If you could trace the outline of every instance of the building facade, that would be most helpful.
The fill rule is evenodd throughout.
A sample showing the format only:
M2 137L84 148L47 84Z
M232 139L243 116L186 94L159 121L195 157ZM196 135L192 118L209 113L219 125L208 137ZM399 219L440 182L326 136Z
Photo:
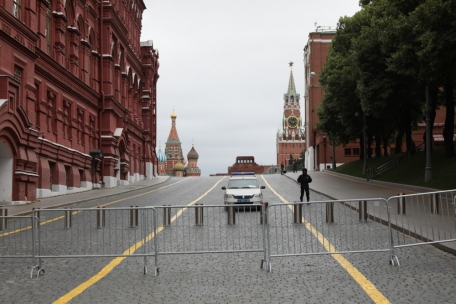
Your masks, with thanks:
M303 119L301 115L300 94L297 94L292 69L293 63L290 61L290 74L287 92L283 95L283 110L281 124L276 136L277 165L281 166L282 162L286 168L290 163L291 156L295 160L299 159L305 150L306 143L303 125Z
M228 167L228 175L230 175L234 172L253 172L256 174L262 174L270 168L270 166L268 166L258 165L255 161L253 156L236 156L236 161L233 165Z
M319 76L326 61L326 58L331 46L332 39L336 33L335 29L320 27L314 32L309 33L309 39L304 49L305 85L304 107L305 117L305 126L306 141L307 145L305 155L305 167L310 171L316 171L331 167L333 160L337 165L360 159L359 143L350 143L344 147L340 146L333 146L331 142L327 139L326 134L315 127L318 121L317 110L323 98L324 91L319 82Z
M146 8L142 0L83 1L79 0L2 0L0 8L1 27L0 35L0 165L2 178L0 202L19 201L32 201L38 198L89 190L98 187L112 187L154 177L157 171L156 142L156 88L158 77L158 52L154 49L151 41L140 43L142 14Z

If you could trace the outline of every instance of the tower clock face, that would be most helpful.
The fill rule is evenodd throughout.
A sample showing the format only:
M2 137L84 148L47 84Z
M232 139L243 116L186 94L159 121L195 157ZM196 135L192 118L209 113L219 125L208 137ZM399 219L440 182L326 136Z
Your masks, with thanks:
M293 116L289 116L287 120L287 124L289 128L296 128L298 124L298 120L297 117Z

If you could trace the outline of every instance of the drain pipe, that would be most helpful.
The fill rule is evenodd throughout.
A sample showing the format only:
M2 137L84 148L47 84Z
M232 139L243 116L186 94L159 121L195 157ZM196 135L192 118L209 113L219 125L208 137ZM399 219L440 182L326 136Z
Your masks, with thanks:
M102 152L102 138L101 136L102 118L105 111L105 106L104 104L105 100L105 96L103 88L103 48L102 50L103 42L103 27L102 29L103 21L103 1L100 1L99 16L99 35L100 39L99 44L100 55L99 74L100 86L99 90L101 95L101 110L98 121L99 127L99 147ZM104 155L101 160L101 182L103 187L105 186L104 177Z

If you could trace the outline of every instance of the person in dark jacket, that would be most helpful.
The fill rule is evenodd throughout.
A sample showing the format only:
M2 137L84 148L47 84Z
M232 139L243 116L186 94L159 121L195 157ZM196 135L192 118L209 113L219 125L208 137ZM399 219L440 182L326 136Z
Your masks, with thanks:
M297 180L301 187L300 201L303 202L303 195L305 190L307 201L308 203L310 199L309 190L309 183L313 182L312 181L312 179L307 173L307 169L304 168L303 170L303 174L300 175Z
M281 163L281 172L282 176L284 172L284 165L285 164Z

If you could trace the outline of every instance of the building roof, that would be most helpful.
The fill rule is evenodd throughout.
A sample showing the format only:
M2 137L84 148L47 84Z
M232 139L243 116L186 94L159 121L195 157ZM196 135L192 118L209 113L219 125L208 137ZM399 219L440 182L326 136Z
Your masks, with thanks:
M296 91L295 83L293 74L292 70L292 66L290 66L290 73L288 87L287 92L288 93L284 94L284 98L293 96L297 100L299 100L300 96Z
M175 164L173 168L175 172L176 171L184 171L185 169L185 165L183 164L182 163L180 159L179 159L177 163Z
M196 160L200 157L199 156L197 152L194 148L194 144L192 144L192 148L188 154L187 153L187 157L189 160L192 159Z
M177 116L173 110L172 114L171 115L172 123L169 135L166 144L179 144L182 142L180 142L176 127L176 120Z
M160 145L159 148L157 155L158 162L163 163L167 161L167 159L166 155L162 152L161 147Z

